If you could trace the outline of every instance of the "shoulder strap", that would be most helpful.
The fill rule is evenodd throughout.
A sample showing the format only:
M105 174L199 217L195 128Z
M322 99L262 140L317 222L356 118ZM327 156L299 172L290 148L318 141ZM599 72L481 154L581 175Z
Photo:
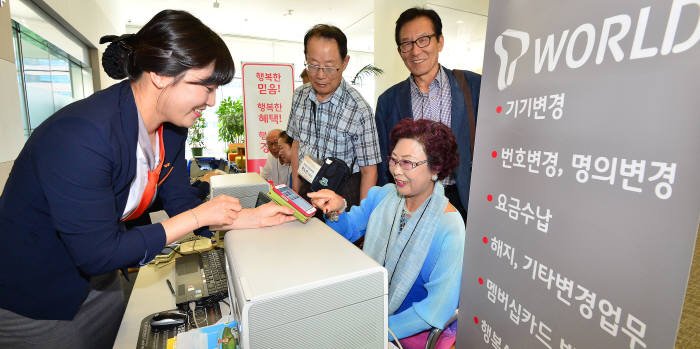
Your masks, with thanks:
M476 120L473 105L471 93L468 83L462 70L457 69L453 69L453 72L462 91L465 101L467 107L468 115L470 142L471 156L473 160L475 136Z

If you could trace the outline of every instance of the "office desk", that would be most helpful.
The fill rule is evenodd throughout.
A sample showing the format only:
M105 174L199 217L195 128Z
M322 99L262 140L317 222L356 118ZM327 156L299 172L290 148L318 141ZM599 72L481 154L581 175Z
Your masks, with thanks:
M169 278L174 285L175 279L175 263L174 262L160 268L152 265L141 267L137 277L123 318L114 345L114 349L135 349L138 337L140 325L143 318L154 313L175 308L175 298L171 293L165 280Z
M136 279L131 295L114 344L113 348L118 349L132 349L136 348L141 324L142 320L147 316L155 313L176 308L175 299L167 286L166 279L169 279L175 286L175 263L173 262L160 268L152 265L148 265L141 268ZM230 312L229 308L227 304L223 302L219 302L219 309L224 316Z

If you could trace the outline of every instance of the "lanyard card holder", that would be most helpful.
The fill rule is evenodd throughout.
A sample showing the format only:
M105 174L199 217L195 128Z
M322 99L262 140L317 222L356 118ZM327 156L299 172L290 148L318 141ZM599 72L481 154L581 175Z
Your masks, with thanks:
M305 155L300 163L298 171L299 176L306 180L307 182L312 183L316 177L321 167L320 161L314 157L310 155Z

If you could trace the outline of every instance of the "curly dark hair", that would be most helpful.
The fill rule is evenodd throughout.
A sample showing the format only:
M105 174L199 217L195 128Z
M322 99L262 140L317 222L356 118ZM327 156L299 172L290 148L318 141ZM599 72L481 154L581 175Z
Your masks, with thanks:
M431 171L437 172L440 181L452 173L459 163L458 148L455 137L450 128L442 123L426 119L416 120L407 118L399 121L390 133L391 149L394 148L400 139L414 139L422 145L427 157L429 167Z
M120 36L111 35L102 37L100 43L111 42L102 57L102 65L108 75L115 79L121 79L128 78L132 80L138 79L144 71L154 72L161 75L179 78L188 69L205 67L214 61L214 70L211 76L197 83L203 85L225 85L233 79L235 69L233 60L227 47L221 37L188 12L175 10L163 10L157 14L135 34L128 34Z

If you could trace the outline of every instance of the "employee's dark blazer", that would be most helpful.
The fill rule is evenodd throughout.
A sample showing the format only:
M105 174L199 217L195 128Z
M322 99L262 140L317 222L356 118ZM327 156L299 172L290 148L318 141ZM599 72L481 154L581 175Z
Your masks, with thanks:
M413 117L410 95L410 83L407 79L387 89L378 99L375 116L381 153L383 162L379 164L377 185L382 186L390 181L390 175L386 158L390 153L390 133L393 128L401 119ZM469 126L467 108L463 94L452 70L444 69L449 79L451 96L451 123L450 127L456 138L459 155L459 164L454 174L461 203L466 211L468 207L469 191L471 175L471 159ZM463 72L470 88L475 118L477 114L480 91L481 75L468 71Z
M134 266L151 260L164 246L166 238L163 226L159 223L126 230L120 221L137 168L136 152L139 121L134 97L128 80L62 108L39 126L30 136L15 162L0 200L0 307L34 319L72 319L87 295L89 277L128 266ZM164 134L165 158L161 178L169 175L157 191L170 217L200 204L194 188L190 187L184 156L184 144L188 130L165 123Z

